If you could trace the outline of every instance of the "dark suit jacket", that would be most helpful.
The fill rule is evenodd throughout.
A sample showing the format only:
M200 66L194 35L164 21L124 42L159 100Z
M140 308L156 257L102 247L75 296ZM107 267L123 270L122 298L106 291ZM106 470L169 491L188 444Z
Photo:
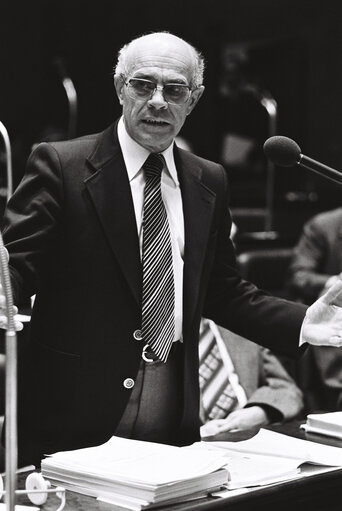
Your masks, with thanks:
M30 342L30 362L25 362L31 373L21 388L19 419L19 447L24 453L30 445L35 454L102 443L112 435L127 403L131 391L122 384L127 377L135 379L141 358L143 343L134 339L133 332L141 327L141 299L142 277L137 231L130 187L115 128L111 126L102 133L70 141L39 145L29 159L26 175L9 202L4 222L4 239L9 251L15 302L36 292L36 299L32 316ZM170 442L177 444L191 443L199 438L198 338L200 317L204 315L246 337L289 354L296 353L300 328L306 307L270 297L240 279L236 271L233 247L229 237L231 221L228 209L228 185L225 171L221 166L175 148L175 159L182 191L185 227L183 336L184 340L184 406L179 426Z

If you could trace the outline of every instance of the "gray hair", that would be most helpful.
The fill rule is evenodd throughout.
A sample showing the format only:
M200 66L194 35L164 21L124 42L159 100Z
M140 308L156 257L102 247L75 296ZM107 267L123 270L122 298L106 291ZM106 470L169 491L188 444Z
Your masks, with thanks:
M178 36L174 36L182 41L187 44L193 55L194 59L194 70L190 85L190 86L196 88L203 84L204 69L205 67L204 58L200 52L192 45L183 39L179 38ZM127 76L129 71L128 70L128 58L127 58L129 51L133 45L142 38L146 36L144 35L134 39L130 42L126 44L119 50L118 54L117 63L114 69L114 76L122 75ZM147 35L162 34L167 34L172 35L171 33L167 32L156 32Z

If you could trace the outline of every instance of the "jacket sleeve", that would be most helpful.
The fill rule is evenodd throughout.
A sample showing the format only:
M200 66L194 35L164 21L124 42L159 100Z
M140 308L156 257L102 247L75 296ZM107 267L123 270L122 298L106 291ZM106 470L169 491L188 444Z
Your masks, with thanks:
M234 249L230 236L231 219L228 204L228 184L224 169L220 184L215 189L218 204L217 219L217 230L215 239L209 247L211 265L203 311L203 316L211 319L219 325L261 345L289 356L298 356L302 351L298 349L300 332L306 309L304 305L274 297L265 291L259 289L253 284L242 279L236 268Z
M62 212L63 192L63 185L61 169L58 155L54 148L47 144L40 144L30 156L24 177L9 201L5 213L3 223L3 232L4 242L10 257L9 261L14 299L16 304L36 293L39 283L39 277L44 254L50 249L56 238Z
M260 365L259 386L249 398L246 406L254 406L256 405L268 408L271 407L276 413L271 412L271 416L279 420L289 420L297 416L303 409L303 396L301 391L281 363L270 350L264 348L260 348Z

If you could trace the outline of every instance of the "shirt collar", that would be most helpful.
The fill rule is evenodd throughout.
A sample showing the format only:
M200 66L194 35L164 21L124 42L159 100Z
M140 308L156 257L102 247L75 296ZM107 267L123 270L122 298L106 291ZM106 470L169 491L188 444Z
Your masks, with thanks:
M118 124L118 136L119 142L123 155L128 175L129 181L132 181L140 171L150 152L139 144L128 134L124 124L123 117L121 117ZM179 183L173 152L174 142L172 142L170 146L161 153L165 159L167 170L175 183L178 187Z

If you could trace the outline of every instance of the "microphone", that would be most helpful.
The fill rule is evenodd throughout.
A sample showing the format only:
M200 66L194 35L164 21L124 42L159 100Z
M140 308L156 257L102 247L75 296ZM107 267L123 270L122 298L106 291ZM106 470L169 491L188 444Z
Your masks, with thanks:
M267 158L277 165L285 167L289 167L297 165L314 172L338 184L342 184L342 172L327 166L322 163L302 154L301 149L297 143L288 137L280 136L273 136L264 142L264 151Z

